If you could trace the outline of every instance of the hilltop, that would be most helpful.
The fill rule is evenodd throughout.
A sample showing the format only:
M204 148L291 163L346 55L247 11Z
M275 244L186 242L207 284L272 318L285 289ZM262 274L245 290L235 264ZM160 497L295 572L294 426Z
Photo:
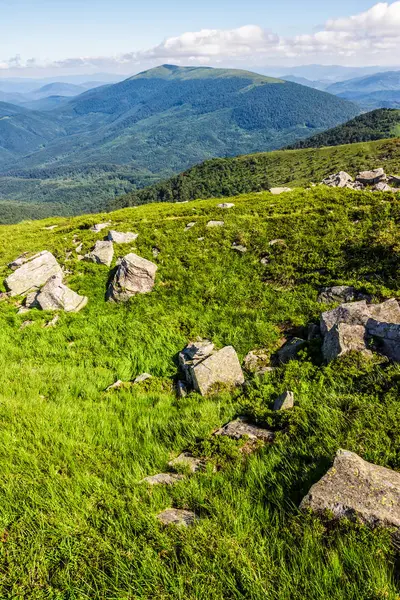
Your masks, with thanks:
M242 193L257 192L278 186L307 187L312 183L318 183L333 173L344 170L355 176L358 172L371 168L384 167L389 172L395 174L400 173L400 139L394 139L320 148L309 148L298 150L286 150L222 159L216 159L207 161L163 182L149 186L139 191L122 196L112 203L111 208L125 207L153 202L177 202L213 196L223 197Z
M245 71L225 69L179 67L165 65L112 85L106 85L88 91L53 109L38 114L50 133L48 137L35 140L26 148L18 145L21 116L10 116L7 137L0 136L0 200L38 203L50 201L59 204L59 214L94 210L81 190L86 187L85 172L91 166L111 164L110 174L103 172L96 192L97 210L105 207L108 200L120 195L123 186L129 190L142 187L152 181L161 180L209 158L231 156L279 148L348 120L358 114L359 109L350 102L311 88ZM54 169L68 169L74 175L65 181L53 175ZM116 177L119 166L124 175ZM110 178L115 184L114 190L109 184Z
M218 349L232 344L242 362L250 350L263 349L266 365L292 335L305 340L327 305L318 301L322 286L351 285L375 302L400 296L399 231L400 195L317 188L274 196L266 192L231 198L232 209L219 208L217 199L176 204L153 204L106 214L54 219L1 227L0 268L1 280L13 273L7 265L24 252L51 251L64 269L65 284L90 300L81 313L60 313L56 323L53 312L36 310L18 314L19 297L0 301L0 417L3 424L1 461L2 483L1 598L104 598L179 598L213 600L241 597L256 600L320 598L334 600L395 598L399 591L396 570L397 555L388 532L345 520L338 524L298 509L302 498L327 470L339 448L345 448L378 465L399 470L400 458L399 366L375 354L373 360L355 352L323 365L319 337L304 342L297 358L257 377L246 371L247 385L233 391L219 387L214 395L177 397L178 353L196 337L211 339ZM118 258L132 251L158 265L154 291L131 299L126 305L105 302L107 283ZM108 220L108 228L140 234L134 243L116 246L112 267L80 261L75 248L85 255L108 229L96 234L90 226ZM213 432L240 414L275 433L274 443L249 447L245 441L213 436ZM202 461L203 469L169 486L150 486L140 480L169 469L168 462L186 450ZM199 519L192 528L163 528L155 516L169 506L194 511ZM294 393L294 409L282 412L272 410L277 397L288 389ZM142 383L130 383L143 372L153 376ZM223 226L207 228L208 220L223 221ZM106 391L118 379L124 384Z

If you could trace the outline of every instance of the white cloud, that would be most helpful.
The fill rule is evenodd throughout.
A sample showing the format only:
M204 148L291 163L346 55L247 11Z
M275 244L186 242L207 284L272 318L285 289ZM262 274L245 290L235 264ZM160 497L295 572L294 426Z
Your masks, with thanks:
M288 38L282 37L257 25L248 25L231 30L207 29L196 32L186 32L179 36L168 38L158 45L147 50L108 57L85 57L69 58L59 61L41 61L33 59L22 61L18 55L8 60L0 60L0 69L21 70L42 68L60 70L110 69L128 71L136 70L164 62L173 62L179 64L223 64L253 66L273 63L277 64L290 60L299 63L311 60L315 62L350 62L361 65L370 64L392 65L400 54L400 0L391 3L379 2L366 11L352 16L329 20L320 31Z

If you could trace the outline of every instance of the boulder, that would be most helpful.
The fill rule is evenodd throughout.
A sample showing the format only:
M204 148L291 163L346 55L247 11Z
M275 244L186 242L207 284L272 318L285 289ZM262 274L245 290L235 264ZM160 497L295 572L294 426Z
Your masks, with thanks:
M183 351L179 353L179 365L182 372L187 383L190 387L193 387L193 382L191 372L192 367L203 360L214 352L214 344L209 340L200 339L190 343Z
M310 490L301 503L300 509L310 509L314 512L321 515L328 513L336 520L344 517L352 519L357 519L368 525L395 529L398 536L400 525L400 473L389 469L366 462L356 454L345 450L339 450L336 455L333 466Z
M341 304L340 306L332 310L322 313L320 321L320 326L322 334L325 336L332 327L340 323L345 323L348 325L365 325L370 315L369 312L368 306L365 300L361 301Z
M240 417L237 419L230 422L215 432L214 435L219 436L226 436L238 440L245 437L252 441L260 440L261 441L270 443L274 441L275 436L274 432L265 429L252 424L244 417Z
M148 260L131 253L122 258L118 266L114 277L108 288L107 295L108 300L118 302L125 302L137 294L148 293L153 289L155 282L155 277L158 266Z
M292 189L288 187L274 187L269 190L271 194L275 195L279 195L283 193L286 193L292 191Z
M373 191L382 192L392 192L393 190L393 188L389 185L383 181L381 181L373 187Z
M202 395L206 395L214 385L219 384L234 386L240 385L244 383L244 377L237 354L232 346L228 346L210 355L210 356L191 366L191 377L194 389Z
M63 273L61 268L54 256L49 251L43 251L28 259L5 280L6 289L10 292L10 296L22 295L32 290L40 288L43 285L53 276L58 276L62 278Z
M131 232L125 232L127 233L110 230L108 234L108 241L113 242L119 244L126 244L134 242L138 237L139 234Z
M169 462L167 465L173 469L182 468L191 472L194 473L205 468L205 463L203 459L194 456L188 452L183 452L177 457Z
M277 353L277 358L280 363L285 364L291 360L295 359L299 351L306 346L306 340L300 338L294 337L286 342L280 349Z
M77 312L84 308L88 301L87 297L80 296L62 283L62 277L58 275L55 275L50 278L42 288L37 296L37 302L42 310L63 310L66 312Z
M343 171L338 172L340 173L333 174L328 177L322 181L322 184L330 187L334 187L343 188L348 187L348 184L354 181L352 177L347 173Z
M183 479L184 479L184 475L171 473L162 473L155 475L146 477L138 483L146 483L152 486L155 485L172 485Z
M361 172L357 175L356 180L361 183L365 185L373 185L378 183L382 181L386 181L387 178L383 168L379 168L374 170Z
M98 233L107 228L111 225L111 222L107 222L105 223L101 223L93 225L90 229L92 231L96 233Z
M374 319L370 319L367 323L366 329L369 336L373 338L377 350L392 360L400 363L400 325L396 323L379 322Z
M187 527L188 526L193 525L197 518L194 512L188 510L176 509L166 509L157 515L157 519L164 525L171 525Z
M275 411L279 411L288 410L294 407L294 393L290 391L287 391L282 394L275 400L273 410Z
M229 209L234 207L236 205L233 203L221 203L217 205L218 208Z
M90 253L85 256L85 260L105 265L109 267L111 264L114 254L113 241L97 241L93 249Z
M334 325L324 337L322 348L323 357L328 363L338 357L351 351L364 352L368 352L367 345L366 331L364 325L355 325L344 323L339 323Z
M220 227L224 226L224 221L218 221L212 220L208 222L207 225L208 228Z

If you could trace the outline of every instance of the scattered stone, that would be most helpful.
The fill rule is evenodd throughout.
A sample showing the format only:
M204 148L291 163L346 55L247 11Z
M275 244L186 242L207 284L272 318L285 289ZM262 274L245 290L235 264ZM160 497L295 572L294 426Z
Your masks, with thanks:
M205 468L205 463L203 459L194 456L188 452L183 452L177 457L169 462L167 465L173 469L179 468L183 468L190 471L192 473L194 473Z
M361 172L357 175L356 180L361 183L367 185L371 185L376 184L387 179L386 175L383 168L379 168L374 170Z
M263 257L260 259L260 263L264 266L268 265L270 261L270 258L268 257Z
M183 479L184 479L184 475L178 474L165 473L161 473L156 475L146 477L138 483L146 483L152 486L155 485L172 485Z
M272 188L269 190L271 194L275 195L279 195L283 193L286 193L292 191L292 189L288 187L274 187L276 188Z
M268 373L275 371L275 367L267 366L263 367L260 367L262 368L256 370L254 374L259 377L265 376Z
M21 306L17 312L17 315L20 315L25 314L30 312L30 309L25 306Z
M125 383L121 380L117 380L116 382L107 387L105 391L107 392L112 390L115 389L119 389L125 385Z
M191 377L194 389L202 395L206 395L215 384L222 384L232 386L240 385L244 383L244 377L237 354L232 346L228 346L210 355L201 362L198 362L191 367Z
M158 257L160 253L160 249L156 248L158 247L153 247L152 250L152 254L154 258L157 258Z
M62 276L58 275L53 275L41 289L37 296L37 302L42 310L63 310L66 312L77 312L84 308L88 302L88 298L79 295L62 283Z
M354 179L347 173L343 171L339 171L341 172L331 175L322 181L322 184L330 187L334 187L343 188L348 187L349 184L354 182Z
M105 223L101 223L93 225L90 229L92 231L96 233L98 233L107 228L110 227L111 223L112 222L107 222Z
M214 349L214 344L209 340L201 340L202 339L190 343L179 355L179 362L180 368L188 385L193 388L193 382L191 372L191 368L199 362L200 362L213 353Z
M57 228L59 226L57 225L53 225L51 226L47 226L42 229L45 230L51 231Z
M269 242L269 246L272 246L270 247L277 245L284 247L286 246L286 244L285 240L281 239L274 239Z
M20 330L22 330L34 324L34 321L29 320L24 322L23 322L20 327Z
M152 262L140 257L133 253L131 253L122 258L118 266L113 280L109 286L107 294L108 300L118 302L125 302L138 293L148 293L153 289L155 282L155 276L158 267Z
M294 407L294 393L290 391L286 391L278 397L275 401L273 409L275 411L281 411L288 410Z
M243 245L239 244L235 242L234 242L231 247L234 250L240 253L246 253L248 248Z
M152 378L152 375L147 373L143 373L135 378L133 382L135 384L143 383L145 381Z
M373 191L382 192L390 192L394 191L392 187L383 181L381 181L373 187Z
M157 519L164 525L169 525L182 526L186 527L194 524L197 518L194 512L186 510L178 509L167 509L157 515Z
M53 319L48 322L44 325L42 326L45 328L50 328L55 327L57 323L59 320L59 316L58 314L54 316Z
M339 286L326 287L322 289L318 297L318 302L329 304L329 303L340 302L351 302L356 299L358 295L354 287L350 286L343 285Z
M188 392L188 390L185 382L178 379L176 387L177 391L177 394L179 398L184 398L187 396Z
M353 190L358 191L366 190L365 189L365 185L358 181L354 181L356 182L349 183L346 187Z
M205 238L204 237L201 237L197 238L197 241L204 241Z
M5 285L11 296L21 295L38 288L45 284L48 279L55 275L62 277L63 273L61 268L54 256L49 251L44 251L35 255L28 259L9 276L5 281Z
M218 208L229 209L234 207L236 205L233 203L221 203L217 205Z
M253 373L260 372L260 370L266 368L270 360L270 356L269 352L265 349L251 350L245 357L243 361L243 365L246 371Z
M306 345L306 341L300 338L294 337L287 341L280 349L277 353L277 357L280 363L285 364L291 360L295 359L299 351Z
M100 240L96 242L93 250L85 256L85 260L105 265L109 267L111 264L114 254L114 249L112 241L100 241Z
M245 436L252 440L259 440L270 443L274 441L275 436L274 432L259 427L253 424L249 423L245 417L240 417L237 419L230 422L214 433L216 435L226 436L238 440Z
M108 232L108 241L117 243L118 244L126 244L134 242L138 237L139 234L131 232L127 232L125 233L112 230Z
M214 227L220 227L224 226L224 221L216 221L212 220L207 223L207 227L211 228Z
M310 490L301 503L300 509L309 509L318 514L323 515L329 512L335 520L343 518L359 519L364 523L373 527L396 528L396 536L400 527L400 473L365 461L356 454L345 450L339 450L336 455L333 466Z
M83 245L83 243L81 243L75 248L75 252L78 254L82 251Z
M196 225L196 222L191 222L187 224L184 231L186 232L188 231Z

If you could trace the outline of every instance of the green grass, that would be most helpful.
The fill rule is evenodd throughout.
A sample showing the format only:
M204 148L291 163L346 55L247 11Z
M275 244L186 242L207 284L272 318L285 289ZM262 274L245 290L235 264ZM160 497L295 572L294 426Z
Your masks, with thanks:
M147 599L361 600L399 599L398 556L388 534L345 522L335 526L297 510L302 497L327 468L339 446L346 448L375 463L400 470L400 366L350 356L323 367L318 342L310 344L299 359L260 380L252 380L247 390L202 398L195 393L179 401L173 390L177 353L194 336L210 337L219 347L232 343L242 359L251 348L264 347L272 354L289 331L304 335L307 324L316 321L324 307L316 302L320 285L348 283L372 294L376 300L400 295L400 196L319 189L275 197L265 193L236 197L234 210L217 209L217 199L179 205L161 204L121 210L110 215L56 219L1 227L0 276L10 273L5 265L23 251L50 249L68 270L67 284L90 298L87 308L75 315L62 314L55 329L41 328L53 315L36 311L27 316L16 316L16 299L0 303L0 598L120 600ZM122 305L104 303L108 268L64 258L76 233L87 251L98 237L87 226L110 216L115 229L138 231L137 253L153 261L152 247L159 247L157 283L153 292ZM279 431L276 442L242 461L236 443L214 443L210 433L235 415L244 413ZM187 448L207 454L209 469L169 488L150 489L137 483L141 478L165 470L169 459ZM154 515L171 505L195 510L201 518L191 530L162 529ZM276 415L270 410L275 396L288 388L295 392L297 407L288 415ZM128 381L145 370L155 377L143 385L105 393L105 388L117 379ZM246 244L249 251L241 257L230 248L234 240ZM208 219L225 219L225 228L206 229ZM284 237L288 248L269 247L269 240ZM116 246L117 255L127 254L131 247ZM184 225L195 220L197 225L185 234ZM28 318L35 323L20 331L20 325ZM265 254L271 257L267 267L259 263ZM54 232L42 228L58 223Z

